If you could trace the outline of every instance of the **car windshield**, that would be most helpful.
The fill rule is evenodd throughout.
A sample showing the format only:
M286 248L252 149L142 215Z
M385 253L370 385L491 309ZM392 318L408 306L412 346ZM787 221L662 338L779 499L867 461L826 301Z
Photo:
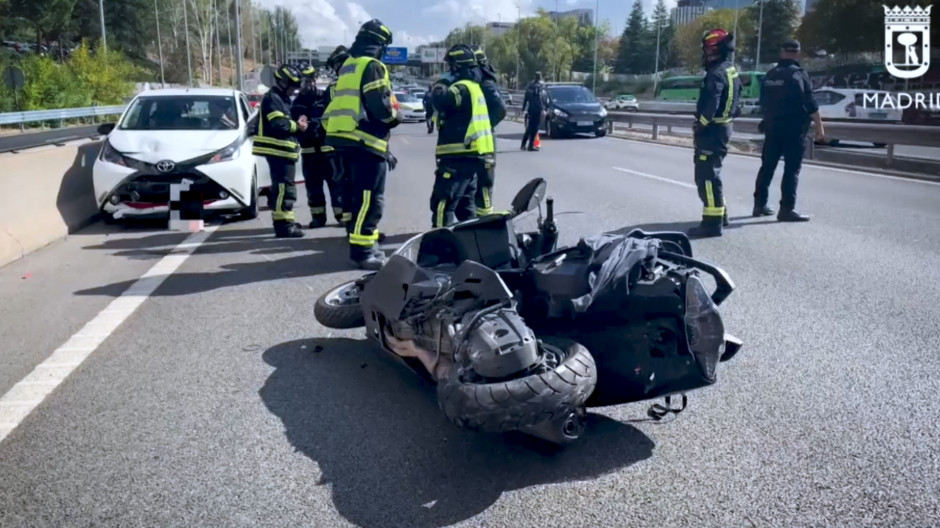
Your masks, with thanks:
M183 96L162 96L140 97L134 102L120 126L124 130L233 130L239 128L234 96L207 96L185 95Z
M399 102L411 103L420 102L414 95L407 93L396 93L395 95Z
M595 103L596 99L592 93L586 88L581 86L569 86L559 87L548 87L549 93L554 100L561 103Z

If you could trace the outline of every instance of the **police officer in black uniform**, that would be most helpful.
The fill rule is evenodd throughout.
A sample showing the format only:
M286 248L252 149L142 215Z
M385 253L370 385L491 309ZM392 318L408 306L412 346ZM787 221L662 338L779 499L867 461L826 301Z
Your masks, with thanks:
M701 224L687 231L691 237L709 237L722 235L722 227L727 225L727 214L720 175L723 160L727 153L732 130L732 120L740 114L741 104L740 100L741 84L737 71L728 58L734 47L734 36L722 29L714 29L705 32L702 42L703 50L703 61L706 71L700 91L695 115L694 132L695 180L699 195L704 205Z
M505 118L507 111L505 104L500 94L496 71L489 62L483 50L478 44L473 47L482 81L480 85L485 98L489 114L489 119L495 141L495 127ZM485 159L485 171L477 175L477 186L475 198L476 212L478 216L493 214L492 197L495 184L496 150L493 154Z
M759 128L765 135L762 154L762 165L758 173L755 187L753 217L770 216L775 212L768 206L769 188L780 157L784 158L784 169L781 187L781 209L777 215L778 221L797 222L809 221L809 217L796 213L795 206L798 180L810 119L816 124L816 139L820 142L825 136L824 128L813 93L813 87L808 74L797 61L801 50L800 42L788 39L782 46L780 61L765 76L761 95L762 121Z
M434 130L433 109L433 103L432 98L431 89L428 89L423 98L423 105L425 110L426 116L426 120L427 130L428 134L432 134Z
M540 149L533 145L540 128L542 118L545 110L545 98L541 72L536 72L534 81L530 84L525 93L522 112L526 114L526 127L520 148L524 150L535 151Z
M291 97L301 86L301 72L295 65L285 64L274 72L275 84L264 96L261 103L257 134L253 139L253 154L266 158L269 166L271 182L270 196L274 198L272 217L276 238L298 238L304 236L300 224L296 223L293 205L296 199L295 164L299 157L299 145L295 136L307 129L307 118L302 116L295 121L291 116Z

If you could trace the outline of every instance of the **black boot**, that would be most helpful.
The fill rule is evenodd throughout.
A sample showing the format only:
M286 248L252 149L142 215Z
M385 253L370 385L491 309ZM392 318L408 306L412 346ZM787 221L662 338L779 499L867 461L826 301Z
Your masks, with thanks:
M314 229L322 227L326 225L327 219L325 215L315 215L312 219L308 226L310 229Z
M723 217L722 223L723 227L727 227L730 226L730 222L728 216L727 208L726 207Z
M811 218L808 216L802 215L794 210L790 209L782 209L777 216L778 221L785 222L808 222Z
M385 264L386 260L385 254L377 249L373 248L371 252L363 254L357 252L350 255L352 264L357 268L365 270L376 271L380 269Z
M755 217L768 216L772 216L775 212L773 209L767 206L761 206L755 205L755 206L752 212L752 216Z
M722 236L722 231L723 219L720 217L703 217L701 223L697 226L690 228L687 232L690 238L703 238L718 237Z
M274 229L276 238L300 238L304 237L304 233L299 223L284 221L274 221Z

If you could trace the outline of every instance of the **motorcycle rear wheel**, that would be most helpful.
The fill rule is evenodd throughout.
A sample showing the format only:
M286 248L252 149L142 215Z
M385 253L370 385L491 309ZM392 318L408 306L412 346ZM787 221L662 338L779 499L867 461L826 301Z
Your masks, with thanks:
M351 329L366 325L359 300L357 288L357 281L352 281L342 284L326 292L317 299L314 308L314 313L317 321L327 328L340 329Z
M589 351L582 345L574 341L546 338L539 344L542 354L542 369L517 378L495 382L464 380L455 370L452 375L438 382L437 391L438 403L444 414L455 425L473 431L499 433L531 427L569 414L582 407L595 388L597 379L596 364Z

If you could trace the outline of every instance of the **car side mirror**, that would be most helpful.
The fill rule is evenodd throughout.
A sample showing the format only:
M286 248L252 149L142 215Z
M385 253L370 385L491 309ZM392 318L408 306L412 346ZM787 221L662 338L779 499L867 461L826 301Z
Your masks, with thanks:
M103 123L98 126L97 129L98 134L105 136L109 134L115 129L116 123Z
M531 211L539 207L545 195L547 187L547 182L542 178L534 178L521 189L513 199L511 204L513 217L526 212Z

